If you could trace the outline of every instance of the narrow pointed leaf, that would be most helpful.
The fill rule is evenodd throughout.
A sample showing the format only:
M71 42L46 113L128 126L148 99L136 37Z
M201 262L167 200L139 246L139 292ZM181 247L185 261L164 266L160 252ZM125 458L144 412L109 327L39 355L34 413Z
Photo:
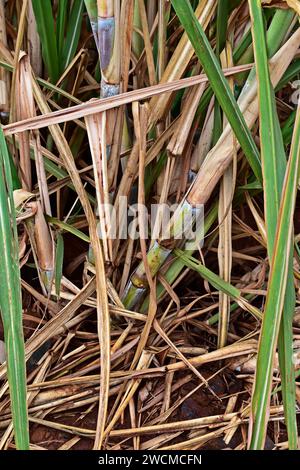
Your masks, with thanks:
M0 284L0 302L1 314L4 328L4 332L8 370L8 378L13 421L15 440L17 448L24 450L29 449L29 434L27 410L26 395L25 353L22 323L22 313L21 286L18 253L19 253L14 204L13 199L9 157L2 129L0 129L0 237L1 255Z
M56 41L55 29L52 8L50 0L32 0L32 4L36 20L42 47L42 53L44 61L46 65L49 76L52 83L56 83L59 77L59 64Z
M295 304L295 295L293 283L293 272L292 257L288 248L290 239L287 243L285 256L287 264L284 289L272 292L274 299L269 298L269 303L276 302L272 311L266 309L260 335L259 358L256 374L252 404L252 414L253 426L250 430L250 447L254 449L263 449L266 433L268 409L270 397L273 371L273 359L279 333L279 358L282 381L283 398L290 448L297 448L297 430L295 408L295 388L294 367L292 361L292 321ZM260 134L266 221L268 253L271 265L278 260L278 253L274 252L277 222L286 164L286 159L281 131L275 103L275 96L270 78L263 17L260 1L256 0L249 0L252 23L252 30L254 51L258 81L260 116ZM283 307L284 309L280 332L278 331Z
M75 0L67 23L67 29L66 36L62 53L62 66L61 73L67 68L74 56L76 52L78 44L81 31L82 16L84 3L83 4L83 0Z

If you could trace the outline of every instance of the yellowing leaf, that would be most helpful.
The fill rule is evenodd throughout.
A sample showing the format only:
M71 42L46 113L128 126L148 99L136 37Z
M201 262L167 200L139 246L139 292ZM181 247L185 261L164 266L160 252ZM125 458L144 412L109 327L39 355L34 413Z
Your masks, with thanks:
M25 202L34 196L34 194L23 189L18 189L13 191L13 197L15 209L19 207Z
M300 15L300 2L297 0L286 0L286 2L290 8L294 9L297 14Z

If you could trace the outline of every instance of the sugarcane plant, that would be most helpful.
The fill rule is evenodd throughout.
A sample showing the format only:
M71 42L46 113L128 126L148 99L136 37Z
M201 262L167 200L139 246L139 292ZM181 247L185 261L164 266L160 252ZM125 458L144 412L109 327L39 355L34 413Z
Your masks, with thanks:
M0 274L0 449L57 448L70 449L87 445L93 449L156 450L200 449L217 439L227 448L262 449L273 440L275 449L298 449L297 415L299 345L297 339L299 323L300 239L296 199L300 175L299 2L246 0L32 0L9 2L0 0L0 243L2 259ZM45 426L50 434L62 431L73 435L64 443L55 438L42 441L32 426ZM193 419L177 419L192 405ZM226 394L219 393L219 381L225 382ZM214 406L201 399L203 393Z
M294 17L293 11L283 10L277 10L273 18L267 33L267 42L269 54L270 56L274 55L281 43L285 35L290 27ZM173 262L171 267L167 270L165 274L167 281L171 284L175 281L179 274L183 270L184 265L180 259L175 259ZM284 80L280 80L279 85L282 86L287 83L289 78L292 79L298 71L296 64L292 63L289 67L289 74L283 74ZM205 223L207 222L210 226L217 217L217 210L215 207L205 218ZM290 118L286 124L286 129L293 129L295 115L293 111ZM247 84L250 84L255 75L255 70L253 69L248 78ZM162 285L158 285L157 291L161 297L165 290ZM280 59L278 55L278 61L279 63L282 59L283 54ZM252 50L252 43L247 50ZM147 305L148 299L143 303ZM218 147L216 146L215 150L218 151ZM207 233L205 229L203 233ZM144 307L142 307L143 311Z
M230 108L232 97L228 86L225 81L221 79L222 73L204 33L189 4L174 0L173 5L188 34L198 56L210 80L215 93L238 139L245 126L233 127L236 121L244 118L234 112L230 114L229 110L240 110L233 104ZM286 304L281 326L279 344L280 362L282 373L282 386L286 420L288 431L290 448L297 448L297 436L295 406L295 389L294 368L292 360L292 316L294 309L294 293L292 271L287 284ZM206 202L211 193L209 188L202 187L206 169L204 164L181 206L171 222L173 228L185 218L185 211L193 212L197 206ZM254 434L251 441L252 448L263 445L267 422L267 405L270 394L270 383L272 371L270 359L268 380L269 386L269 393L262 397L260 391L263 385L259 383L257 395L253 395L256 402L254 410ZM139 305L147 289L147 281L143 264L142 262L129 281L123 301L129 309ZM251 136L246 129L244 135L239 141L258 181L262 181L257 147L251 140ZM155 275L172 252L164 247L162 239L150 248L147 259L151 274ZM243 108L242 99L249 105L249 100L245 97L246 93L257 93L257 83L271 83L270 78L258 76L258 80L255 79L255 69L250 75L238 102L241 110L249 111L248 107ZM258 52L255 46L263 41L262 28L262 17L256 16L254 32L259 35L259 42L254 35L254 46L256 57L260 54L262 67L266 70L267 64L267 54L265 49L263 58L260 46ZM271 186L274 190L279 177L264 177L264 182L270 183L270 188L265 192L271 197L270 206L271 211L275 209ZM274 133L274 151L278 158L278 145L281 145L283 157L282 164L284 164L285 158L283 148L278 139L278 120L275 116ZM266 115L264 119L261 114L262 129L266 124L266 136L263 143L270 144L268 138L270 125ZM250 129L258 116L258 103L256 98L255 118L242 120ZM265 164L267 169L274 168L278 174L281 167L273 154L273 164ZM250 2L252 14L258 15L256 2ZM282 76L272 77L272 68L271 73L272 87L276 85ZM265 367L260 369L262 381L266 384ZM270 214L272 227L276 226L276 214ZM287 26L291 23L293 16L290 11L287 16ZM274 330L272 348L273 352L276 342L276 330ZM269 95L266 90L259 96L263 96L262 101ZM267 353L264 352L262 357L272 357L271 351ZM284 175L284 165L280 174L281 182ZM276 116L272 102L272 115ZM282 183L278 188L279 195L282 187ZM262 412L258 419L255 413ZM267 341L267 335L265 335L262 341ZM231 160L232 155L228 159L227 167ZM294 41L295 46L298 41L298 36ZM233 153L235 147L233 143L231 152ZM274 237L274 228L270 236ZM224 97L229 98L226 104ZM250 84L253 90L249 92ZM223 90L221 96L219 90ZM209 156L205 161L209 162ZM219 86L214 88L215 83ZM287 61L285 68L289 65ZM274 61L278 60L277 56Z
M216 96L220 96L220 101L230 124L235 126L236 134L240 139L240 145L244 146L245 153L256 177L261 181L261 172L260 159L257 147L253 140L248 127L252 127L258 115L258 107L255 105L255 115L249 112L249 103L257 92L257 83L255 77L255 73L250 75L238 100L239 107L235 105L233 96L209 43L205 38L205 34L194 13L188 3L180 2L175 1L174 6L188 33L191 41L208 76L211 80L211 85L214 89ZM231 152L229 151L222 160L221 172L219 173L213 158L210 154L206 158L207 165L203 165L189 190L187 195L171 221L172 227L178 225L182 226L187 211L192 222L195 218L191 216L197 206L204 205L213 190L215 181L221 176L224 166L223 161L227 161L227 166L231 161ZM145 293L147 289L147 283L142 262L129 282L123 298L124 304L129 308L133 308ZM148 263L153 276L158 271L170 253L162 244L157 243L149 250ZM224 144L224 139L231 139L229 124L223 132L216 146L210 153L217 152ZM274 73L274 84L278 82L281 77ZM289 64L289 59L286 55L285 69ZM293 41L295 47L298 38L294 36ZM202 182L203 178L208 182L205 187ZM210 167L210 160L214 161L213 168ZM204 176L205 172L213 177L209 180L208 175ZM281 51L282 58L287 49ZM172 232L173 228L169 228L168 232ZM245 113L245 120L241 111ZM273 63L279 58L275 57Z

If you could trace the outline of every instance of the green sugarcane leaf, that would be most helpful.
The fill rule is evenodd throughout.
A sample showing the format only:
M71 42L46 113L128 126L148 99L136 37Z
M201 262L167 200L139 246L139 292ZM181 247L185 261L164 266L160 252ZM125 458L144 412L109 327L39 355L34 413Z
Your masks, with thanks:
M62 52L64 47L65 33L65 29L69 3L68 0L60 0L58 3L58 10L56 24L56 25L57 48L60 59L62 56Z
M252 39L251 30L249 29L244 35L234 51L233 56L234 63L238 63L241 59L243 55L250 46L252 43Z
M300 59L296 59L288 68L279 82L276 88L276 91L280 90L296 77L299 76L300 70ZM298 82L297 85L299 84Z
M229 0L218 0L217 18L216 23L217 28L216 35L216 52L218 58L221 53L225 46L227 34L227 27L229 12L230 4Z
M260 335L259 356L252 400L252 417L253 425L250 429L250 448L255 449L262 449L264 445L273 372L273 358L279 335L279 359L282 379L283 399L290 448L297 448L297 432L295 408L295 388L294 369L292 361L292 321L295 304L295 294L293 284L293 269L291 252L289 250L285 253L287 268L286 267L284 289L273 292L275 296L272 313L266 308ZM258 81L260 117L260 133L262 165L268 252L272 267L277 260L274 250L276 238L276 229L286 165L286 159L281 131L275 103L275 95L270 78L264 24L260 0L249 0L252 25L253 44ZM281 316L283 305L284 313L279 334Z
M214 287L218 290L220 290L233 298L239 298L241 294L239 290L230 284L225 281L212 271L202 264L195 258L190 255L188 255L183 251L175 248L174 252L184 263L188 267L196 271L206 280Z
M43 57L51 82L56 83L59 78L59 64L56 39L55 28L52 9L51 0L32 0L32 4L42 48Z
M70 14L70 17L67 23L67 29L65 41L64 46L62 52L62 65L63 69L60 71L62 72L66 69L72 60L76 52L78 45L81 29L83 10L84 4L83 0L75 0Z
M271 57L275 54L281 45L289 29L295 15L293 11L289 10L280 10L276 10L268 29L267 36L267 44L268 56ZM244 53L238 60L237 64L239 65L253 62L253 44L251 43L247 50ZM241 73L238 80L243 82L248 73Z
M225 281L216 274L201 263L195 258L181 250L175 248L174 254L179 257L184 264L191 269L195 270L197 272L214 287L218 290L224 293L234 299L243 303L247 307L250 312L258 318L262 318L259 310L247 303L245 299L241 295L240 290L233 286L229 283Z
M262 448L264 442L268 417L269 395L271 391L273 364L276 342L279 333L280 317L282 313L288 278L291 254L293 226L293 220L299 175L300 161L300 106L298 108L291 151L286 173L279 214L274 245L274 254L272 260L266 303L262 326L260 343L258 352L256 377L252 402L252 431L250 449ZM287 411L293 418L295 410L295 399L290 403L291 409ZM295 385L295 378L294 374L286 379ZM287 385L283 379L282 384L282 392L286 393L284 389ZM290 359L289 349L285 351ZM291 345L291 336L287 336ZM293 362L291 361L292 367L294 368ZM297 447L297 441L294 446Z
M285 145L289 145L291 143L293 132L296 114L296 110L293 110L290 115L285 122L282 128L282 132L283 140Z
M0 235L1 257L2 262L0 272L0 302L1 314L3 323L8 371L8 378L16 448L24 450L29 449L29 433L27 409L27 398L25 364L25 353L22 323L22 312L21 285L19 265L19 252L15 213L13 198L13 188L8 151L2 129L0 129Z
M90 240L89 236L84 233L71 225L64 222L54 217L46 216L46 220L50 223L54 224L55 225L61 229L73 234L75 236L84 241L90 244Z
M227 28L229 9L229 4L228 0L219 0L218 4L216 25L217 23L216 38L216 56L220 64L220 55L225 46L226 42ZM220 105L217 99L214 104L214 121L212 137L212 147L216 144L219 138L222 133L223 127L222 113Z

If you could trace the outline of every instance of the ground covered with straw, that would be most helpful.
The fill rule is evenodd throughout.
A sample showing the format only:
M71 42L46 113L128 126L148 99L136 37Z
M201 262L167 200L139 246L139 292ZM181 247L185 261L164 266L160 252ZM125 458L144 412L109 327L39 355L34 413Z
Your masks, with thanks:
M105 449L109 450L294 449L298 447L300 332L300 231L297 192L299 186L300 136L299 80L300 72L300 2L296 0L0 0L0 256L0 449Z

